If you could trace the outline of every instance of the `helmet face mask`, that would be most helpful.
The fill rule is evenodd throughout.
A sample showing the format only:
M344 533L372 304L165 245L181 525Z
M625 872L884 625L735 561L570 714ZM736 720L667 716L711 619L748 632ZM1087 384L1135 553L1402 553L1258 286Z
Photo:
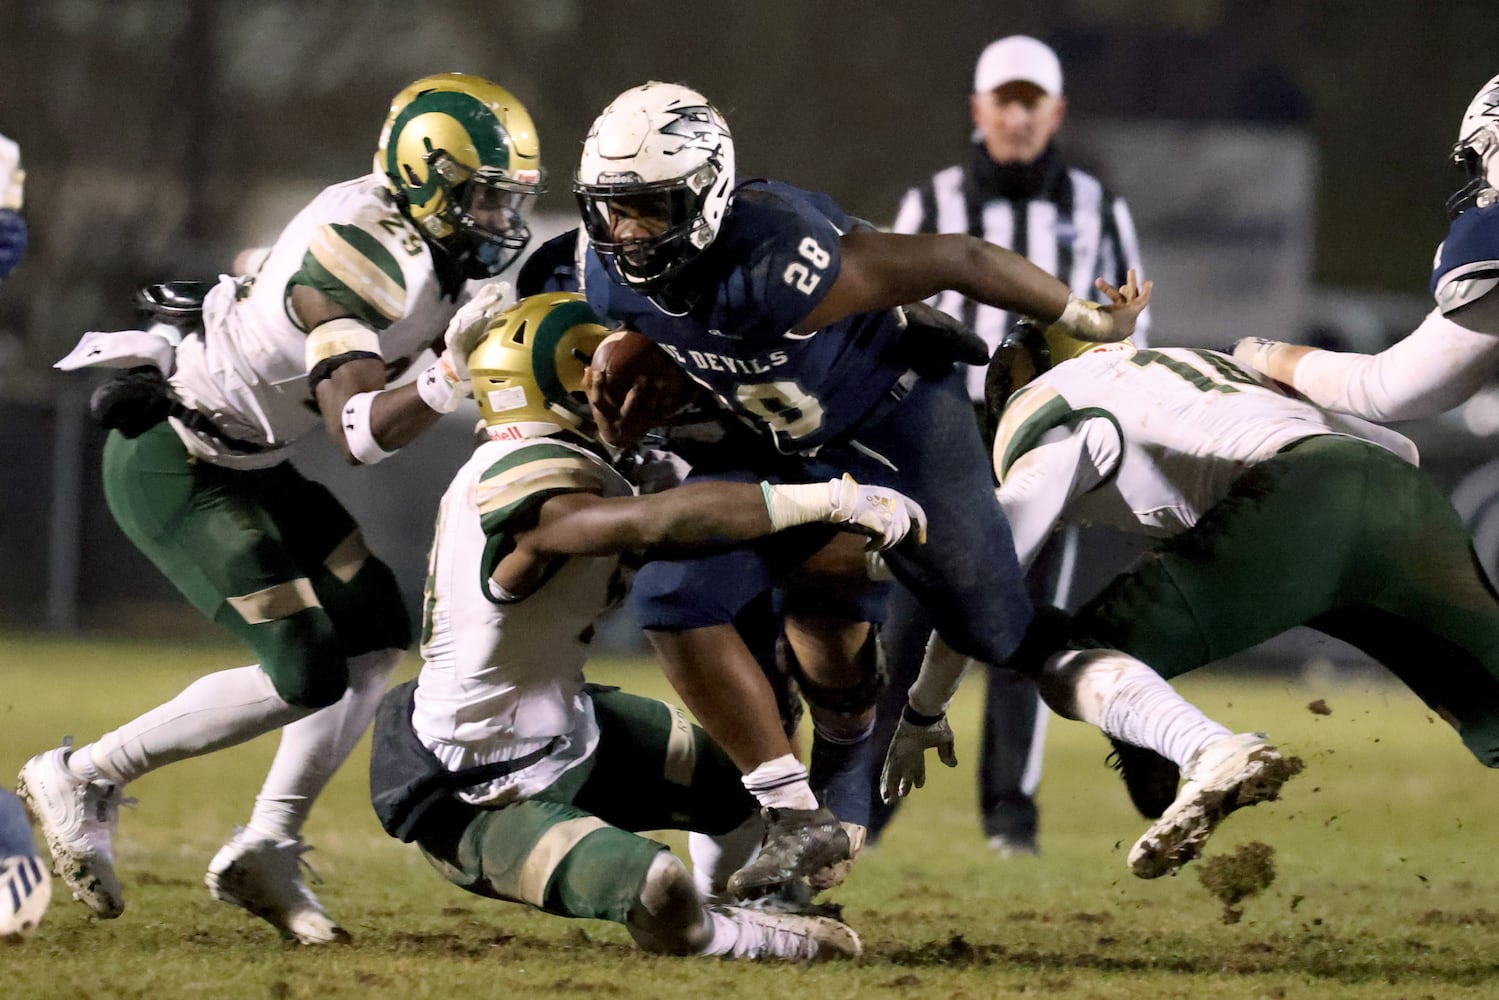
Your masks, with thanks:
M568 430L596 441L591 410L582 389L583 370L608 332L581 294L556 292L534 295L520 301L494 319L468 359L474 395L491 437L528 437Z
M678 84L650 83L623 93L599 116L588 134L574 187L586 233L599 254L613 260L626 283L647 293L661 288L716 239L731 201L734 178L733 142L725 121L702 95Z
M396 96L383 129L375 162L400 210L470 278L487 278L499 273L521 253L531 236L525 219L531 202L544 188L536 134L528 112L508 91L484 79L460 74L441 74L414 82Z
M1499 200L1499 75L1484 84L1466 109L1460 128L1459 138L1451 153L1453 161L1468 179L1466 184L1448 200L1447 206L1450 218L1471 207L1485 208Z

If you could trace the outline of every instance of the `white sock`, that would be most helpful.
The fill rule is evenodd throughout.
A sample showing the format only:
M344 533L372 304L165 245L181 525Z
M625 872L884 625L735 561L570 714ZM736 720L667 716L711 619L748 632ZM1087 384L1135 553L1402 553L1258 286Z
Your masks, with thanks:
M752 859L758 851L765 830L758 816L750 816L745 822L726 834L712 836L696 832L688 833L688 849L692 864L692 877L697 890L706 900L717 901L724 897L729 877Z
M281 727L308 714L309 710L291 705L279 697L269 676L257 664L213 673L195 681L173 699L72 752L68 765L81 779L126 784L164 765L236 745Z
M257 798L248 825L254 831L279 840L296 839L318 795L360 740L371 722L402 651L388 649L358 655L348 660L349 686L340 701L285 726L268 775Z
M815 809L819 806L808 782L808 771L792 754L787 754L760 764L742 778L744 786L758 801L762 807L805 809Z
M1142 662L1112 649L1063 653L1049 661L1043 674L1042 689L1048 704L1067 717L1093 723L1110 736L1156 752L1184 767L1204 746L1233 734L1229 729L1212 720L1178 694L1171 685Z

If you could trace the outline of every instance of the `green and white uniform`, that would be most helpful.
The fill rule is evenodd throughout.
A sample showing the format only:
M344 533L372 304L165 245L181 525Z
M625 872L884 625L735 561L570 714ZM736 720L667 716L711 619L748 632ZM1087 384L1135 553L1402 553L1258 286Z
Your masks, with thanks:
M1159 550L1105 587L1076 617L1076 634L1087 641L1124 650L1169 677L1235 653L1298 625L1309 625L1358 646L1383 663L1459 730L1466 745L1485 764L1499 767L1499 600L1474 559L1466 529L1437 486L1414 466L1415 448L1393 431L1291 399L1223 354L1185 349L1139 350L1117 345L1088 352L1041 376L1012 398L1001 421L994 451L1000 499L1014 528L1018 553L1026 560L1060 518L1092 520L1168 539Z
M131 440L112 432L105 450L104 481L108 505L124 531L201 612L235 632L250 645L286 702L311 707L330 704L344 691L344 659L366 651L409 646L411 630L393 575L366 549L356 523L324 488L303 478L287 462L293 442L320 424L310 372L324 374L343 360L377 356L395 373L406 369L443 331L456 308L461 279L440 276L430 247L393 207L374 174L326 188L286 226L255 275L222 278L206 297L202 330L189 334L177 349L170 383L180 402L206 419L190 427L176 416ZM290 309L291 289L300 284L315 288L356 318L306 331Z
M532 523L540 504L563 492L587 492L609 497L633 495L632 486L595 453L556 437L484 442L456 477L443 498L429 564L422 642L424 664L412 694L393 690L377 721L371 771L375 797L418 764L401 728L408 726L431 759L430 766L482 777L454 782L439 802L426 802L403 838L414 840L453 883L478 894L521 902L564 916L624 920L661 845L628 831L675 828L724 833L755 809L730 759L673 705L585 684L583 669L595 618L620 597L619 557L569 557L554 563L540 589L519 599L502 591L491 579L495 566L514 546L514 533ZM405 697L410 709L389 708Z

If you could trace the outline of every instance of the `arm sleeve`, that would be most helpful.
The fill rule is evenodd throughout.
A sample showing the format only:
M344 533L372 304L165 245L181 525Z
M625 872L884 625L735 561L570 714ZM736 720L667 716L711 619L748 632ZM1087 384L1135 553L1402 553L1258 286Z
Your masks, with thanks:
M1011 465L997 494L1010 524L1021 568L1028 568L1071 502L1104 482L1118 467L1122 453L1122 443L1114 423L1106 418L1091 418L1069 428L1055 428L1040 439L1039 443Z
M1433 310L1411 334L1376 355L1313 350L1298 363L1292 376L1293 387L1317 405L1377 421L1407 420L1436 415L1462 403L1499 370L1499 336L1475 332Z

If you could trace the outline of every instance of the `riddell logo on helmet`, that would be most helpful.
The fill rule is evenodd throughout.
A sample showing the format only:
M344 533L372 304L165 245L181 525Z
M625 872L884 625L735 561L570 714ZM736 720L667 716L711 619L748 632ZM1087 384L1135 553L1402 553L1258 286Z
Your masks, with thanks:
M493 440L520 440L527 437L518 425L507 425L505 426L491 429L490 436Z

